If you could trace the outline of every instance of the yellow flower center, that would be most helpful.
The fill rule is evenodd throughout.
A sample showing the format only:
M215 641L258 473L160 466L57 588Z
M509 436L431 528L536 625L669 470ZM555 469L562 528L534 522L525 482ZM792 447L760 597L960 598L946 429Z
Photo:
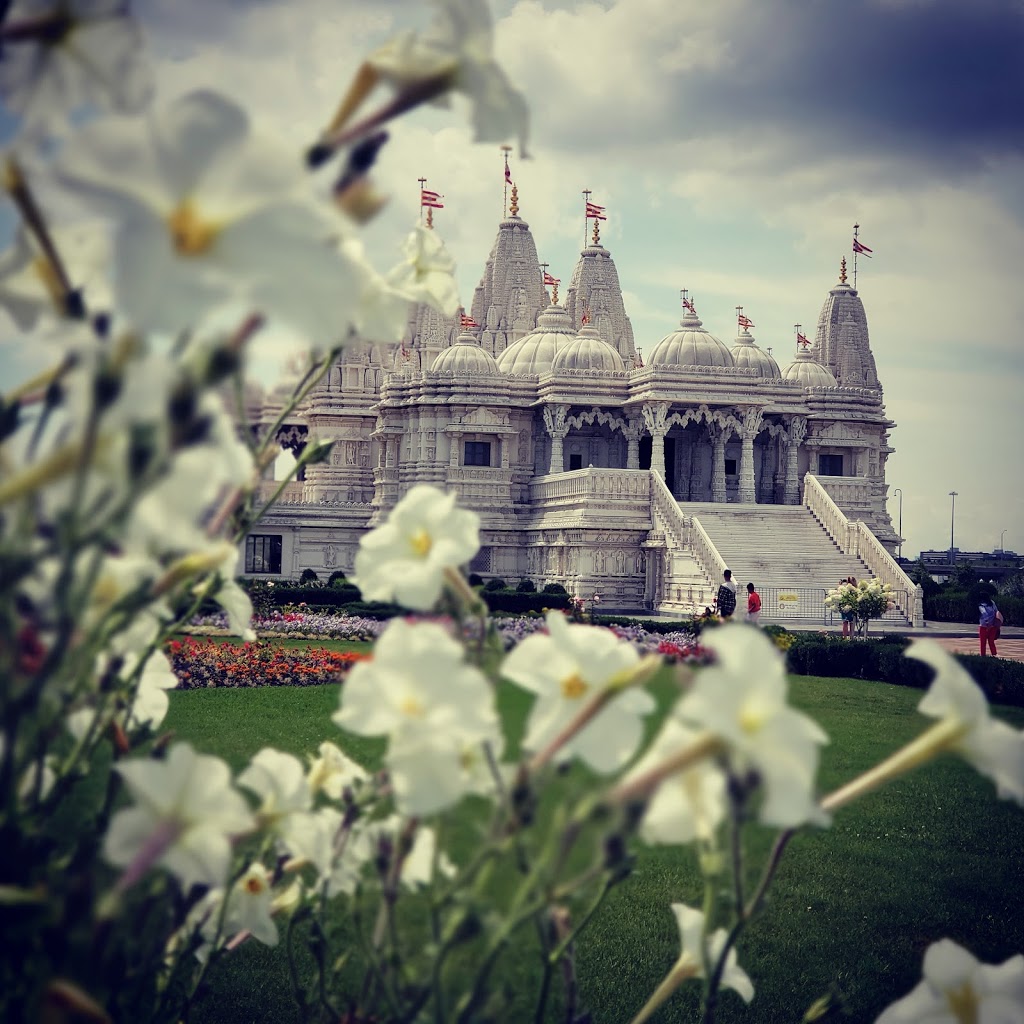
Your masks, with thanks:
M421 701L414 696L409 695L402 699L399 705L399 710L408 717L419 718L425 714L425 708Z
M211 247L220 231L220 227L211 221L203 219L191 201L185 200L168 217L167 224L175 250L179 255L188 257L202 255Z
M968 981L963 984L960 988L946 992L946 999L954 1016L960 1024L977 1024L979 1019L978 1010L978 1002L976 994Z
M580 698L588 691L588 685L578 673L575 673L562 680L560 685L562 694L566 699L575 700Z
M265 889L265 884L262 878L257 875L252 875L245 879L243 886L248 893L255 895L262 893Z
M410 545L415 555L422 558L426 557L430 552L433 542L431 537L424 528L420 528L412 536L410 540Z
M761 708L747 704L740 710L739 721L740 727L746 734L751 735L759 731L762 727L765 720L765 716Z

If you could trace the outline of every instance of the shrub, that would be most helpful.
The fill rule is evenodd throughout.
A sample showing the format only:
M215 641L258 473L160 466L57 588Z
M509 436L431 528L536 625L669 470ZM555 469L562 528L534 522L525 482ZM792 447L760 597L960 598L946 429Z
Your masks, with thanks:
M487 592L501 591L506 589L506 580L496 577L487 581L484 585L484 590Z
M306 568L301 572L299 579L299 584L314 583L319 581L318 575L312 568Z
M546 609L565 609L570 606L571 600L568 595L525 593L510 590L492 591L484 588L482 596L490 611L517 614L523 614L531 612L542 612Z
M537 589L535 583L529 579L523 578L518 583L515 590L519 593L535 593Z
M478 587L483 585L483 578L479 574L471 573L468 577L468 582L471 587Z
M558 583L550 583L545 585L542 589L542 594L549 594L566 595L568 592L562 584Z
M797 634L787 653L788 668L795 674L831 677L848 677L874 680L923 689L929 685L934 673L928 666L914 659L903 657L910 638L894 635L881 638L850 642L827 634ZM957 659L977 682L990 701L1024 707L1024 664L1004 659L967 655L955 655Z
M341 571L336 571L331 573L328 579L328 586L333 587L346 584L347 580L345 573Z
M679 633L688 633L696 637L697 633L691 620L654 620L636 617L608 615L600 615L593 618L594 624L604 626L620 626L634 628L641 628L650 633L662 634Z
M978 602L965 593L945 593L924 597L924 618L931 621L976 623L979 617ZM1004 625L1024 625L1024 598L997 595L995 601L1004 617Z

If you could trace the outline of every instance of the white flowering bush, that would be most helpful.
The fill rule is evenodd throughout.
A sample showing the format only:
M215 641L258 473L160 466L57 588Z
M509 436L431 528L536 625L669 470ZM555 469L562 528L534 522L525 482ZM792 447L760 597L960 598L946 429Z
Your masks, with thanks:
M790 704L782 656L756 628L730 624L706 641L716 663L692 677L679 668L680 696L659 720L647 683L662 661L608 631L555 614L510 652L460 570L479 550L479 519L436 490L416 487L361 544L354 575L365 596L448 613L448 622L395 620L379 635L373 659L353 667L319 748L306 759L266 747L240 772L161 731L174 678L162 644L210 597L220 603L234 632L250 636L252 604L233 579L238 542L266 510L255 498L261 473L276 457L275 430L333 362L345 337L359 330L398 333L410 301L431 301L450 316L457 301L451 261L435 237L415 231L395 269L381 274L362 259L357 230L381 204L367 176L386 141L379 127L421 103L466 93L477 139L526 138L526 107L490 55L491 18L480 0L442 0L434 24L371 53L305 158L308 166L336 165L333 188L318 185L237 100L203 89L164 105L153 97L137 30L123 3L103 0L18 0L3 15L3 96L22 128L5 157L3 185L21 223L13 248L0 259L0 301L50 363L40 375L6 389L0 400L0 900L4 918L0 1013L4 1020L182 1021L214 965L248 943L284 946L303 1019L477 1021L501 1014L496 965L529 934L544 953L536 1019L543 1019L556 975L564 979L570 1019L576 1019L574 947L609 892L629 876L634 842L695 846L707 879L699 910L665 896L680 931L680 958L634 1017L646 1021L686 982L702 985L704 1021L713 1020L722 989L751 1002L756 984L740 966L738 946L763 905L789 837L800 827L824 827L853 800L944 752L957 753L995 782L999 796L1024 802L1024 737L991 717L978 687L949 656L922 640L908 651L936 671L920 709L936 723L870 771L823 797L816 782L823 729ZM922 987L887 1011L884 1021L929 1019L1008 1020L1024 1007L1019 957L990 969L947 941L928 951ZM241 396L252 339L267 321L284 322L310 342L303 385L262 438L237 430L223 395ZM753 819L780 831L757 888L746 893L745 824ZM453 818L471 803L481 814L474 855L460 862L448 854ZM341 730L384 742L383 770L372 775L343 752ZM524 736L511 736L501 697L512 686L532 699ZM538 810L571 763L583 765L553 815ZM360 114L376 83L394 91L377 112ZM331 442L312 441L297 466L327 457ZM242 310L233 330L214 328L225 308ZM299 938L314 976L297 969ZM338 980L355 969L360 980L353 991Z
M867 625L872 619L881 618L894 604L892 586L876 578L861 580L856 583L842 582L825 596L825 606L835 611L852 613L854 620L859 626L859 632L865 632Z

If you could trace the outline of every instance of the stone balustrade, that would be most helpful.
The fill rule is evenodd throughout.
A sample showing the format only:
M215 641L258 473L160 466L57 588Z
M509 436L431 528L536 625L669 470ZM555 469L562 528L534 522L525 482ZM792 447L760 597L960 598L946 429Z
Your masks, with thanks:
M306 485L304 481L291 480L287 482L275 502L275 506L301 504L307 502L306 491ZM281 485L281 481L267 480L261 480L257 492L257 497L260 503L265 503L270 500Z
M864 523L859 520L850 521L815 476L807 473L804 478L804 504L814 514L830 536L844 553L857 556L865 563L876 578L890 585L895 593L896 604L915 628L923 625L923 592L921 587L912 581ZM830 478L830 483L838 478Z
M627 499L646 504L649 499L649 471L643 470L606 469L590 467L536 478L530 484L530 502L536 506L541 506L545 503L571 501L587 498L612 499Z

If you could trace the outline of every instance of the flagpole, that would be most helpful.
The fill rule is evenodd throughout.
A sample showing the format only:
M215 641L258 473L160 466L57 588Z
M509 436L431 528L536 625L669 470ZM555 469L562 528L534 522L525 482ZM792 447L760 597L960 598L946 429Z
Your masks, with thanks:
M503 219L507 218L508 214L508 189L509 181L508 154L512 149L511 145L501 145L500 149L503 153L504 171L503 196Z
M857 283L858 250L856 242L859 230L859 224L855 223L854 228L853 261L853 287L856 291Z
M423 220L423 191L427 179L422 177L418 179L420 187L420 194L419 211L420 223L422 226Z
M589 197L592 193L592 190L583 190L582 194L583 194L585 201L585 217L584 228L583 245L585 249L587 246L587 230L588 226L587 205L589 202Z

